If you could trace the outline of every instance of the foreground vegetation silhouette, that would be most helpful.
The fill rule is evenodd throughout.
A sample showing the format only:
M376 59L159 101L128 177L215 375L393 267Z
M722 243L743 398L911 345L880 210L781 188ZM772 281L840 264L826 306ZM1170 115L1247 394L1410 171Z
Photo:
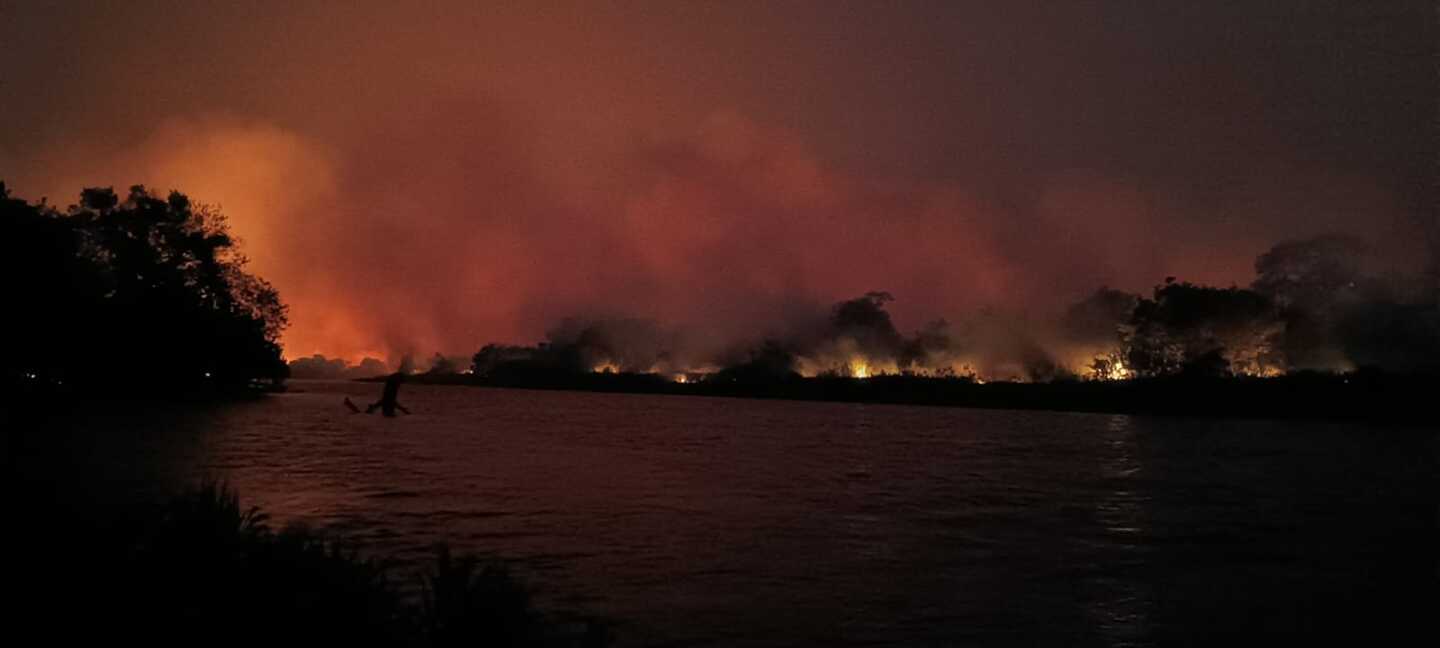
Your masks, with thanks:
M590 619L566 620L545 615L532 602L530 591L502 562L452 554L447 546L437 546L433 562L407 581L383 560L364 556L345 543L303 527L272 528L264 512L242 506L237 494L222 484L209 481L157 505L139 507L120 516L122 524L69 520L66 528L49 528L50 533L68 532L84 553L62 554L49 546L31 547L30 563L18 570L20 590L34 593L26 603L40 608L26 620L39 623L52 614L52 637L128 636L144 645L255 645L279 642L286 644L382 646L597 646L607 643L606 626Z

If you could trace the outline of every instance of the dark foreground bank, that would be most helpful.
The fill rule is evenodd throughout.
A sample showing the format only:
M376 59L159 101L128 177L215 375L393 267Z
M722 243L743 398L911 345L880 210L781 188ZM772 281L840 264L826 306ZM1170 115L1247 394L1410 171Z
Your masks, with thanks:
M146 503L101 497L100 501L29 501L16 510L24 524L14 527L10 579L17 630L56 644L106 640L145 645L226 645L475 646L602 646L608 643L606 626L592 619L545 614L533 605L528 589L502 562L453 555L445 545L436 545L433 560L417 573L400 574L381 558L366 556L344 542L303 527L272 528L264 511L242 505L237 494L222 485L206 483L171 497Z
M840 377L786 378L751 380L720 377L681 383L657 374L603 373L523 373L484 377L456 374L418 374L408 379L421 384L452 384L497 387L825 401L1202 417L1294 419L1410 423L1424 423L1438 418L1433 396L1440 392L1440 376L1425 374L1398 374L1362 371L1348 374L1303 373L1270 378L1179 376L1118 381L1060 381L1039 383L979 382L968 378L886 374L865 379Z

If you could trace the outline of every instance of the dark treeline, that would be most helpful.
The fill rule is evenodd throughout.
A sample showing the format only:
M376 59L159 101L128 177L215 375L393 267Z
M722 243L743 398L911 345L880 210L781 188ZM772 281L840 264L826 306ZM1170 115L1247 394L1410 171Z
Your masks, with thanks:
M174 393L177 388L226 390L280 382L287 375L277 338L287 323L285 306L269 283L245 271L245 261L219 212L175 192L163 197L137 185L122 197L109 188L84 189L78 203L63 210L14 198L0 183L0 259L14 289L2 333L10 348L0 361L4 381L48 389L106 392Z
M1255 260L1256 276L1249 286L1211 287L1168 278L1147 296L1103 288L1046 319L984 310L953 320L937 319L906 335L897 328L886 308L894 297L879 291L836 303L831 309L776 324L746 340L722 343L637 318L566 319L535 346L489 344L466 361L437 354L423 369L431 380L540 385L595 383L594 374L652 374L665 381L744 391L809 378L931 377L956 383L1106 381L1171 377L1275 377L1304 372L1433 375L1440 369L1440 284L1432 274L1383 273L1362 243L1337 235L1278 244ZM15 198L0 184L0 251L17 288L14 313L2 320L13 349L0 362L4 382L69 390L173 393L178 388L232 388L279 382L288 374L317 378L361 378L386 373L389 365L373 358L355 366L319 355L284 363L277 338L287 323L285 307L271 285L249 273L221 214L176 192L163 198L137 185L122 197L109 188L83 190L77 203L63 210Z
M1256 259L1256 278L1249 288L1213 288L1168 280L1148 299L1141 299L1117 328L1120 356L1138 376L1172 375L1176 373L1270 375L1307 370L1341 372L1362 369L1406 373L1440 371L1440 287L1435 276L1380 273L1367 268L1367 250L1360 241L1335 235L1279 244Z
M1303 371L1273 377L1178 375L1118 380L1056 380L1045 382L983 382L968 376L929 376L914 374L883 374L867 379L833 375L806 377L794 373L782 374L768 369L741 376L730 370L684 383L653 373L506 371L485 376L424 374L412 378L419 383L535 389L913 405L1205 417L1333 420L1408 423L1432 422L1438 416L1430 401L1440 390L1440 375L1361 370L1339 374Z
M1380 272L1362 243L1345 237L1326 236L1276 245L1256 260L1256 279L1247 287L1213 287L1167 278L1147 296L1102 287L1048 321L1038 322L988 311L957 321L935 320L909 336L900 333L885 308L893 296L876 291L835 304L828 312L747 345L700 353L682 334L641 319L566 320L535 346L488 344L472 357L471 376L428 376L429 381L543 388L1113 412L1402 420L1431 419L1426 394L1440 386L1440 297L1435 275Z
M471 363L471 358L462 356L450 357L437 353L426 361L418 362L409 354L401 356L396 369L391 369L392 365L375 357L364 357L357 363L351 363L341 358L330 358L322 354L315 354L289 361L290 377L297 379L348 380L377 377L397 370L407 374L419 372L434 377L461 373L467 370Z
M350 364L343 359L326 357L320 353L307 357L294 359L289 362L290 376L297 379L355 379L372 377L389 373L390 369L384 362L376 358L367 357L357 364Z
M652 321L635 319L566 320L536 346L487 345L474 355L471 370L476 376L501 381L591 373L654 373L685 381L700 379L733 383L771 383L803 376L867 378L894 375L997 381L1043 382L1196 376L1211 377L1271 377L1307 371L1338 374L1356 371L1433 375L1440 367L1440 290L1435 277L1374 271L1361 242L1335 235L1279 244L1256 259L1257 277L1249 287L1211 287L1168 278L1147 297L1102 287L1046 322L987 311L956 321L935 320L907 337L898 330L885 308L893 296L878 291L838 303L807 321L787 323L783 331L747 345L700 352L682 332L668 331Z

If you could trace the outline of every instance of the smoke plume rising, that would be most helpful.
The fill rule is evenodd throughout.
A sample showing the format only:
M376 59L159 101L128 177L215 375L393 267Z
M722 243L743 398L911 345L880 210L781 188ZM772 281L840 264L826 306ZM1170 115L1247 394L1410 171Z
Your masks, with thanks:
M1405 272L1422 264L1437 231L1433 204L1435 29L1427 2L1338 7L1323 3L1099 5L952 3L899 6L838 3L589 3L497 8L442 1L424 9L361 2L287 5L256 13L243 7L0 4L0 42L21 55L0 57L0 175L18 196L67 204L82 185L173 187L227 212L256 273L271 280L291 307L286 356L361 359L467 355L487 339L531 346L563 319L652 321L668 330L666 363L695 366L741 358L761 339L791 340L816 357L844 356L846 344L879 345L885 368L911 358L889 333L821 336L833 304L882 288L897 297L885 310L904 344L920 344L927 361L999 376L1036 375L1079 362L1057 323L1064 309L1102 285L1144 296L1167 275L1216 286L1248 284L1254 259L1274 242L1335 232L1358 238Z

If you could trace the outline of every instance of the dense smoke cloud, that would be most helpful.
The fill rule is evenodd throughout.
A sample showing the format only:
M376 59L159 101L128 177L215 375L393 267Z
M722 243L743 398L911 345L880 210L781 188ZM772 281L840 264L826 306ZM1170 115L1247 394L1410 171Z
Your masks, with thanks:
M801 376L869 377L898 374L1010 381L1113 379L1182 375L1267 377L1302 371L1345 372L1364 369L1410 372L1440 370L1440 292L1429 275L1381 272L1365 245L1347 236L1327 235L1277 244L1255 260L1256 276L1250 288L1204 286L1168 277L1147 296L1101 287L1049 319L987 309L959 314L955 323L939 318L909 334L900 332L887 309L896 297L876 290L802 317L752 330L748 341L720 349L694 343L702 339L645 319L566 319L536 347L490 344L473 357L472 370L482 377L505 377L517 374L653 373L684 381L701 377L758 382Z
M1257 259L1253 290L1272 299L1285 328L1282 351L1291 368L1331 370L1370 366L1401 370L1435 369L1440 366L1440 276L1426 273L1400 273L1389 269L1373 248L1354 238L1330 235L1281 243Z
M1360 239L1400 270L1418 266L1435 231L1431 183L1434 80L1432 9L1422 2L1351 8L1296 2L1257 8L1176 2L1151 6L957 3L934 5L679 3L488 8L445 2L421 12L389 3L297 4L256 13L242 6L0 5L0 41L19 55L0 57L0 177L21 197L67 203L85 185L174 187L227 212L256 273L272 281L292 308L284 345L290 358L399 359L468 353L486 339L530 346L562 319L659 322L654 365L698 366L744 358L760 339L786 340L828 363L853 336L824 334L832 304L882 287L897 297L885 310L908 349L858 331L884 362L954 366L989 375L1024 376L1072 366L1088 354L1059 322L1062 309L1104 284L1140 296L1167 275L1215 286L1248 283L1253 259L1273 242L1333 231ZM1378 333L1348 318L1325 329L1348 359ZM1406 299L1395 298L1385 330L1412 337Z

